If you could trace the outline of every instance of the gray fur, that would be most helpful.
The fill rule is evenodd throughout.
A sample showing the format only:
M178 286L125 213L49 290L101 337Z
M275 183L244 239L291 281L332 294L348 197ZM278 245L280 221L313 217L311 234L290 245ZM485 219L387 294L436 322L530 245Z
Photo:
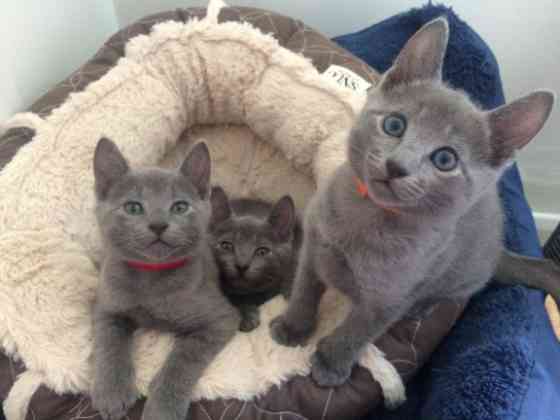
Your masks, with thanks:
M288 294L295 272L297 256L301 242L301 227L297 219L293 200L288 196L283 197L274 204L255 199L239 199L229 200L222 187L214 187L211 194L212 212L213 216L210 226L211 244L220 273L220 281L223 291L233 304L240 310L242 318L240 331L249 332L260 325L258 306L279 294ZM270 251L263 255L259 255L259 251Z
M441 68L448 37L447 21L440 18L429 23L411 38L379 85L369 93L368 99L348 139L348 159L311 201L306 212L303 247L292 294L286 313L271 322L271 334L280 344L295 345L304 343L316 327L318 303L326 286L337 288L352 301L351 313L334 332L320 341L312 360L312 376L321 387L339 385L346 381L364 344L376 340L395 322L408 313L422 313L438 298L464 299L481 289L495 271L503 249L501 241L503 220L496 184L516 150L526 144L541 128L549 114L554 99L549 92L538 92L495 111L484 112L471 103L465 94L451 89L441 83ZM460 161L456 168L445 172L436 168L434 151L444 147L453 148ZM403 115L406 119L406 129L401 133L398 125L389 125L399 136L389 135L383 128L389 115ZM367 185L367 198L357 193L356 177Z
M122 418L138 396L134 383L134 370L131 357L132 333L138 328L151 328L175 334L174 347L162 368L150 385L150 393L142 415L142 420L184 420L187 414L192 390L206 367L234 334L239 323L238 315L219 290L218 273L205 236L211 213L208 194L209 190L210 162L208 151L204 143L195 146L178 172L153 168L131 169L115 144L103 138L97 146L94 162L97 202L96 214L107 254L102 266L102 279L98 289L94 313L94 383L92 393L93 406L100 412L103 418L113 420ZM188 258L187 264L177 269L154 272L141 271L127 265L126 261L162 262ZM133 215L126 213L124 204L132 199L145 207L145 214ZM190 209L182 214L171 213L170 209L178 200L190 203Z
M516 285L521 284L532 288L544 290L553 297L558 304L560 304L560 267L554 262L548 259L529 257L516 254L508 251L504 251L501 256L494 276L494 280L499 283L511 285Z

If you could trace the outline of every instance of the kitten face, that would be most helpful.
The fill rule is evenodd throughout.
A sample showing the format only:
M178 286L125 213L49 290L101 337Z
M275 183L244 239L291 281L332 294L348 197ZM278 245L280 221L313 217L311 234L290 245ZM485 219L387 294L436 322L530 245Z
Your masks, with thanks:
M552 106L553 96L547 92L538 92L490 112L481 111L461 92L450 89L441 82L441 70L448 37L447 22L442 19L436 19L417 32L405 46L378 86L369 93L368 100L351 133L348 145L349 161L358 179L367 185L369 198L382 207L397 208L436 213L444 209L467 209L488 186L494 184L512 158L516 149L521 148L533 138L545 122Z
M498 175L488 164L491 151L489 144L489 129L482 113L466 100L463 95L435 83L420 83L389 91L377 90L371 94L360 118L359 124L354 128L350 142L350 162L361 180L366 183L373 199L388 207L411 207L433 211L443 207L463 206L487 184L494 181Z
M287 276L291 276L294 272L290 269L294 264L294 253L293 232L295 221L295 211L291 199L285 198L279 201L275 206L270 206L264 215L261 211L251 214L236 214L232 212L227 197L221 188L215 187L212 192L213 219L211 225L211 245L221 273L222 285L227 293L242 295L271 291L279 289Z
M124 259L157 262L174 260L195 254L209 222L210 208L208 200L203 191L206 180L197 178L196 168L188 161L194 157L199 165L207 153L204 147L196 147L186 161L180 171L174 172L154 168L138 170L130 170L124 159L114 144L109 144L107 140L102 140L96 152L95 166L96 174L96 188L98 203L96 211L102 235L114 256Z

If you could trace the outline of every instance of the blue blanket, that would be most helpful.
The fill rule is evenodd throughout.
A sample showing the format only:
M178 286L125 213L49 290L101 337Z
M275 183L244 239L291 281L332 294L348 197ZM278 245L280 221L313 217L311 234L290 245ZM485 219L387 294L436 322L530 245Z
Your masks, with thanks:
M519 420L560 420L560 346L556 341L543 306L543 293L521 287L503 287L491 286L474 298L463 316L428 363L408 386L408 402L394 413L381 409L367 417L371 420L460 420L512 419ZM452 85L465 91L478 103L486 109L492 109L505 103L497 62L489 48L479 36L448 7L429 5L400 14L356 33L337 37L335 41L381 72L387 70L407 39L425 23L441 15L446 15L450 24L450 38L443 71L443 78ZM505 244L512 250L529 255L540 256L541 251L533 218L525 197L517 166L512 166L501 180L500 189L506 216L506 229Z

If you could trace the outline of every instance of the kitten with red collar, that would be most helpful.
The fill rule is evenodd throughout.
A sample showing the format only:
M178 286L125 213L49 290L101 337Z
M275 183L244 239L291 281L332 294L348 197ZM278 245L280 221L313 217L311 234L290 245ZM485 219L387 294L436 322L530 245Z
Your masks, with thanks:
M94 160L95 188L97 201L96 214L107 255L103 263L101 281L98 289L94 311L94 382L92 392L93 405L105 420L121 419L138 397L134 384L134 369L131 354L133 332L138 328L149 328L175 334L174 346L163 366L150 385L148 399L144 408L142 420L182 420L186 418L193 388L208 365L234 335L240 322L239 316L220 291L218 272L206 235L211 215L210 197L210 159L207 147L202 143L195 146L177 172L157 168L131 169L116 145L108 139L101 139L96 148Z

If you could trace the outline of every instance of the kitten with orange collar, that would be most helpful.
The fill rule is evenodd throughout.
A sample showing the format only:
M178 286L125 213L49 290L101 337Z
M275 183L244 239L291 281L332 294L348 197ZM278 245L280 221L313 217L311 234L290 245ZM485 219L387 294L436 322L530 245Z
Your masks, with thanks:
M545 124L553 104L553 95L546 91L539 91L491 111L484 111L475 106L463 92L455 91L441 82L441 71L448 38L448 26L445 19L439 18L427 24L409 40L379 84L369 92L367 101L348 138L347 159L314 197L306 209L303 244L291 298L284 314L271 322L271 333L277 342L292 346L304 343L315 330L319 300L327 287L334 287L347 296L352 304L350 313L335 331L320 341L312 360L312 375L320 386L335 386L346 381L363 345L378 338L407 313L422 312L438 299L468 298L486 285L500 264L505 268L511 256L504 251L502 243L503 215L497 191L497 182L514 157L515 151L526 145ZM531 260L517 261L520 266L530 268Z

